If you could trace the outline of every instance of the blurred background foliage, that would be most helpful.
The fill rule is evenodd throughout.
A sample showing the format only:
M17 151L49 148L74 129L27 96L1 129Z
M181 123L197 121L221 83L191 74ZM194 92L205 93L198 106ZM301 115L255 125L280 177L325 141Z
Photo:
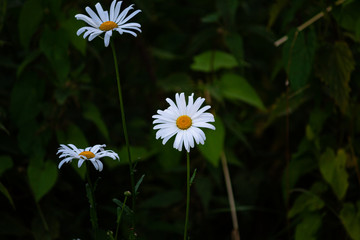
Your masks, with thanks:
M293 239L297 240L324 239L360 239L360 174L358 157L360 153L360 73L358 68L360 55L360 2L355 0L340 1L280 0L200 0L194 1L138 0L125 2L126 7L135 2L135 7L142 10L133 20L142 24L142 33L137 37L114 34L113 39L117 50L132 152L137 162L135 179L145 175L137 197L136 218L138 239L180 239L182 235L185 205L185 155L172 148L172 140L165 147L155 138L151 116L168 105L164 100L179 91L205 97L216 117L216 131L207 131L207 143L191 151L191 168L198 171L192 190L190 217L190 235L192 239L230 239L232 225L220 157L224 152L228 161L239 221L241 239ZM84 23L73 18L76 13L85 13L85 6L95 7L96 0L0 0L0 203L0 239L90 239L89 207L84 185L84 169L68 164L58 171L56 151L60 143L72 143L80 147L103 143L120 154L121 162L104 159L104 171L91 173L98 179L96 193L100 229L115 231L116 205L112 198L123 199L123 192L131 188L123 137L113 61L110 48L105 48L102 39L97 38L90 43L75 34ZM123 239L129 231L129 216L125 216L121 229ZM298 27L322 11L320 18L299 31ZM287 35L287 41L277 47L273 43ZM103 8L109 8L111 0L103 0Z

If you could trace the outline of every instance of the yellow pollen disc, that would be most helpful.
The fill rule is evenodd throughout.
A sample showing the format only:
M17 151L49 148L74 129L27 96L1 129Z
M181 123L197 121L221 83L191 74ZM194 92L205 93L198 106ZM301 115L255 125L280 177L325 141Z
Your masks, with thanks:
M191 127L192 123L192 121L190 117L186 115L181 115L183 116L178 117L176 121L176 123L177 127L183 130L185 130Z
M82 152L78 155L83 156L84 156L88 159L94 158L95 156L95 154L90 151L84 151Z
M100 30L104 31L108 31L118 27L118 26L115 22L111 21L105 21L107 22L103 22L99 27Z

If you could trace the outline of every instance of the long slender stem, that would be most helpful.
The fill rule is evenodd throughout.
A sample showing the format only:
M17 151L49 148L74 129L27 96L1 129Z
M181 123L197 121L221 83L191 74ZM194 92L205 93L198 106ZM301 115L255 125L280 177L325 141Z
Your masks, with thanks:
M125 205L127 200L127 196L126 194L124 200L120 214L118 216L117 221L117 225L115 237L115 240L117 240L118 235L118 231L119 227L122 214L125 207Z
M45 230L47 231L45 232L49 232L49 228L46 220L42 210L38 202L36 200L35 202L36 206L42 222Z
M96 206L94 194L94 187L92 184L90 176L90 169L88 161L86 161L86 175L87 181L86 190L89 201L90 207L90 218L94 232L95 236L95 239L97 239L98 223L96 210Z
M186 215L185 219L184 234L184 240L187 240L187 236L188 222L189 213L190 195L190 163L189 152L187 152L187 190L186 207Z
M224 152L222 152L221 156L221 160L223 169L226 187L228 195L228 197L230 208L232 218L233 226L232 239L235 240L240 240L240 238L238 222L234 197L232 188L229 170L228 168L226 156Z
M114 42L111 42L112 52L113 53L115 69L116 73L117 85L118 89L119 101L121 113L123 130L124 134L127 151L129 164L130 176L131 180L132 198L132 209L134 213L133 222L133 226L132 226L134 229L135 222L134 217L135 219L135 200L136 194L135 190L134 173L133 164L132 164L130 148L129 140L127 130L123 101L122 97L122 93L119 74L118 64L115 47L113 43Z

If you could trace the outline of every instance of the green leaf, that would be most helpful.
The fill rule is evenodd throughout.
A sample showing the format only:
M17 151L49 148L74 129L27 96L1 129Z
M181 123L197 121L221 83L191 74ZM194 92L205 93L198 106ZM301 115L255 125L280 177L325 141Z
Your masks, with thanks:
M85 148L89 146L88 142L86 138L81 129L74 124L69 124L67 128L64 130L59 130L56 132L57 136L57 139L59 143L66 144L72 143L73 144L79 148Z
M323 47L319 50L317 63L316 66L317 71L316 74L325 85L327 89L329 95L333 98L335 102L339 107L342 112L346 112L348 107L349 96L350 88L349 83L351 74L355 68L355 62L351 50L346 42L339 41L334 44L329 44Z
M360 227L359 229L360 223L360 201L357 202L357 206L356 209L353 203L345 203L340 213L340 218L346 230L350 236L353 240L360 240Z
M283 9L288 3L288 0L276 0L271 6L269 12L269 16L268 25L267 23L268 28L271 28L272 24L273 25L280 13Z
M190 187L192 185L195 179L197 171L196 167L190 179Z
M319 162L320 171L325 180L329 183L339 200L343 199L345 195L349 185L348 180L348 174L345 168L346 160L347 157L345 152L343 149L339 149L336 157L333 149L328 148L320 157Z
M17 81L12 90L11 95L10 112L13 120L18 127L22 126L27 125L30 120L34 120L39 113L41 109L41 103L43 95L45 90L45 86L44 81L35 74L31 72L27 72L19 81Z
M283 51L284 67L287 72L290 83L290 87L294 90L297 90L305 86L307 82L311 72L316 49L316 34L312 27L309 31L295 32L295 34L291 34L288 40L283 47Z
M262 110L265 110L265 108L262 102L262 101L256 92L248 82L242 77L238 75L230 73L227 73L222 76L219 82L219 88L223 96L228 99L233 100L239 100L247 103Z
M64 36L67 36L65 30L61 29L53 30L46 27L42 34L40 41L40 48L47 58L51 64L53 69L56 74L58 81L62 84L66 82L68 75L70 71L70 60L68 54L68 39Z
M225 40L226 44L236 59L239 66L246 66L249 64L244 61L244 55L243 42L242 38L239 34L235 33L231 33L227 35L226 34Z
M223 19L225 24L225 27L229 30L235 30L236 26L235 25L236 23L235 19L237 10L239 4L237 0L217 0L216 3L217 8Z
M29 182L34 195L35 199L37 202L47 193L49 192L54 185L56 181L58 174L58 170L55 164L51 161L46 161L40 164L38 163L32 163L35 161L31 161L31 162L28 168L28 172Z
M84 110L83 114L84 118L88 120L93 122L97 127L100 131L107 141L109 141L109 135L107 127L102 118L102 116L99 110L95 105L91 103L87 103L84 108Z
M43 8L41 4L41 0L29 0L24 3L24 4L21 10L18 23L20 42L23 46L23 47L28 48L32 37L38 28L39 25L43 17Z
M206 136L205 144L203 145L198 145L198 147L202 154L209 162L215 166L219 166L218 165L220 161L220 157L223 151L224 147L225 133L225 129L223 124L220 118L216 116L215 121L215 123L211 123L215 126L216 130L207 129L203 129L204 132Z
M41 52L39 49L35 49L37 50L33 51L27 55L23 62L20 64L17 70L17 74L16 72L17 77L21 77L20 76L26 67L28 65L32 62L37 58L40 56Z
M143 174L138 181L135 186L135 197L138 193L138 190L145 176L145 174Z
M287 187L288 188L292 189L300 178L302 176L314 170L315 169L317 169L317 165L311 157L307 156L302 156L298 157L293 157L289 164L289 168L288 173L284 172L283 179L283 188L286 192Z
M81 21L76 20L74 17L72 17L61 22L62 27L65 31L67 35L67 37L72 45L84 55L85 55L86 51L86 44L88 42L81 37L76 35L76 32L79 28L84 26L83 22ZM71 11L72 12L68 14L71 16L75 16L76 12Z
M6 187L0 182L0 192L6 197L13 208L14 210L15 208L15 206L12 198Z
M231 55L225 52L214 50L216 51L207 51L200 54L194 57L194 62L191 66L191 69L194 70L198 71L207 72L207 73L216 71L220 69L231 69L237 66L237 62L235 58Z
M0 158L0 175L1 177L3 173L7 170L13 167L13 162L10 156L6 155L1 155Z
M322 209L325 205L323 200L318 196L318 193L314 193L312 189L311 191L305 191L298 197L296 199L292 207L288 213L288 217L291 218L299 214L309 212L313 212Z
M322 223L322 217L320 214L312 213L314 214L309 214L304 217L300 223L296 226L295 235L295 240L316 240L318 239L316 235Z
M123 206L123 202L115 198L114 197L113 201L120 209L121 210ZM124 208L124 212L128 215L133 215L133 212L125 203Z

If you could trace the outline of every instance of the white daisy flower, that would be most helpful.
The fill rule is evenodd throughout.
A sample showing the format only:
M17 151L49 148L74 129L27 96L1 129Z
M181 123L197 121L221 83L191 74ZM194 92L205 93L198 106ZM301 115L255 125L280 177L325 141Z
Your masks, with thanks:
M74 159L78 159L78 167L80 168L84 161L89 160L94 166L96 170L101 171L102 171L103 167L103 166L102 162L98 159L105 157L109 157L115 160L116 159L120 160L118 154L114 152L111 150L104 150L105 144L101 145L99 144L92 147L88 147L85 149L78 149L75 145L71 144L67 144L69 145L67 146L63 144L60 144L57 154L62 154L58 157L61 158L65 158L59 163L58 168L60 169L63 164L66 163L70 162Z
M157 111L158 115L153 115L154 120L152 124L156 124L153 129L158 130L156 133L156 139L163 139L162 143L165 144L172 136L177 135L172 146L181 152L183 144L188 153L190 149L194 147L194 139L197 145L198 143L204 144L206 137L204 133L200 128L201 127L215 130L215 127L207 122L214 122L214 116L210 113L204 113L211 107L208 105L200 108L205 100L205 98L198 97L194 103L193 96L194 94L188 97L188 105L186 102L184 93L178 94L177 92L175 96L176 104L171 99L167 98L166 100L170 105L165 111L159 110Z
M121 13L120 9L122 4L122 1L117 2L117 0L115 0L111 3L110 10L110 14L106 11L104 11L100 3L98 3L95 5L98 15L89 7L84 8L90 17L83 14L79 14L75 15L75 19L84 21L91 26L81 27L77 32L78 36L84 33L83 37L84 39L89 36L88 40L91 41L96 37L104 32L105 32L104 42L106 48L109 44L110 40L113 31L117 31L121 34L128 33L136 37L137 35L134 30L141 32L140 27L142 26L138 23L132 22L127 22L138 13L142 10L137 10L133 12L128 16L126 16L129 11L133 9L133 5L131 5L125 9Z

